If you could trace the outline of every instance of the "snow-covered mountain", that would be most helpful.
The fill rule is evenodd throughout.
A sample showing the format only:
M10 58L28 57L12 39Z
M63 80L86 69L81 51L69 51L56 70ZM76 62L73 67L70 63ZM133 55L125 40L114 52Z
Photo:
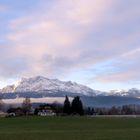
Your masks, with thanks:
M9 85L7 86L2 89L0 89L0 92L3 93L9 93L14 91L15 89L15 85Z
M112 90L106 95L111 96L123 96L121 97L125 96L128 96L128 91L124 90Z
M41 76L35 76L37 77L27 78L22 78L18 83L18 84L13 85L9 85L0 90L0 93L17 93L10 95L12 94L2 95L6 98L14 98L23 96L23 97L28 95L29 96L38 98L39 97L46 97L50 96L61 97L66 95L71 96L75 96L79 95L79 96L83 95L90 96L112 96L129 97L140 98L140 90L134 88L129 90L113 90L109 92L105 92L94 90L86 86L69 81L65 82L66 81L61 81L57 79L49 79L45 77ZM22 95L20 94L21 92L22 94Z
M140 90L135 88L131 88L133 89L125 90L111 90L108 94L107 92L106 96L115 96L128 97L140 98ZM105 95L105 94L104 93L104 95Z
M85 95L90 95L94 96L96 95L96 91L86 86L69 81L67 82L61 81L57 79L49 79L45 77L41 76L35 76L37 77L27 78L23 78L19 81L17 85L11 85L6 87L2 89L1 90L2 93L14 93L19 92L17 93L24 92L43 92L47 91L52 92L57 92L57 91L73 93L79 93Z
M89 106L93 107L95 106L108 107L116 105L117 106L129 104L140 104L140 90L134 88L126 91L124 90L113 90L109 92L103 92L94 90L86 86L69 81L65 82L57 79L49 79L45 77L41 76L35 76L37 77L27 78L23 78L18 82L19 83L14 85L10 85L0 90L0 96L6 104L17 104L22 103L24 98L28 97L31 98L32 103L52 103L54 102L63 103L66 95L71 99L75 96L80 96L84 106Z

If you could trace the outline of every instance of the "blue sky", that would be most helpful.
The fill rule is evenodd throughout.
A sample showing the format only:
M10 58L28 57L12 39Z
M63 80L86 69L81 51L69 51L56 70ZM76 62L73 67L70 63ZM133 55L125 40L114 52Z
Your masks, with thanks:
M95 89L107 91L113 89L120 89L139 88L140 84L140 39L140 1L138 0L96 0L27 0L29 1L21 0L0 0L0 79L0 87L13 83L23 77L30 77L38 75L42 75L51 78L58 78L62 80L68 80L75 81L82 84L85 84Z

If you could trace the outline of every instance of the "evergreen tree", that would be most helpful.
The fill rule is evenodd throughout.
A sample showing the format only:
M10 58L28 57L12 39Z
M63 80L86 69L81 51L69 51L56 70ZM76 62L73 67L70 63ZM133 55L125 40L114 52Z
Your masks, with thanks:
M64 113L69 115L71 112L71 107L70 102L68 96L66 96L64 103L63 113Z
M74 98L72 102L72 113L75 114L83 115L84 113L82 102L83 101L81 101L79 96L78 96Z

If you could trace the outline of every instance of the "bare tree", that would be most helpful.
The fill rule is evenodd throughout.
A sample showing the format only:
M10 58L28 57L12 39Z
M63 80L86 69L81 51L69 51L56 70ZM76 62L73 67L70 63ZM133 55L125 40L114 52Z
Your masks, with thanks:
M28 98L26 97L23 102L22 106L25 114L28 115L30 113L31 109L31 102L30 98Z
M4 108L4 103L1 97L0 100L0 110L1 112Z

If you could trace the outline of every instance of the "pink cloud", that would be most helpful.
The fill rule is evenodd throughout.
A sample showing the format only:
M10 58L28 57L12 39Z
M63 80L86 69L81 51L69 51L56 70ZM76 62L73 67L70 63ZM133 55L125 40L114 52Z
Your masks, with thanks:
M138 19L139 11L137 7L135 11L135 6L127 6L125 3L124 7L121 7L123 2L119 1L115 2L111 0L103 1L105 0L72 0L70 1L60 0L47 3L49 8L46 8L46 3L42 3L41 7L36 7L30 11L28 15L21 16L12 20L9 24L10 31L7 35L7 39L8 45L7 47L8 51L3 55L8 56L8 59L2 58L3 60L0 64L4 63L7 64L0 73L1 74L8 72L8 71L4 69L10 69L12 71L12 75L16 75L17 71L22 75L28 75L28 76L41 74L48 76L54 76L67 75L67 74L75 71L86 70L90 67L96 67L96 64L106 63L111 60L112 62L108 67L112 66L114 68L113 71L109 72L105 70L100 73L96 75L96 80L101 81L106 81L110 82L115 81L125 81L133 79L138 79L139 70L139 66L136 75L134 69L129 69L133 66L136 67L139 63L137 58L136 60L133 54L134 52L136 56L138 56L136 48L139 48L139 38L140 36L139 31L136 25ZM129 57L131 64L125 63ZM13 62L17 59L21 59L17 64ZM12 61L11 65L7 62L8 60ZM16 67L20 68L15 72ZM21 66L26 65L25 69ZM134 18L137 20L134 22ZM102 70L102 67L98 68Z

